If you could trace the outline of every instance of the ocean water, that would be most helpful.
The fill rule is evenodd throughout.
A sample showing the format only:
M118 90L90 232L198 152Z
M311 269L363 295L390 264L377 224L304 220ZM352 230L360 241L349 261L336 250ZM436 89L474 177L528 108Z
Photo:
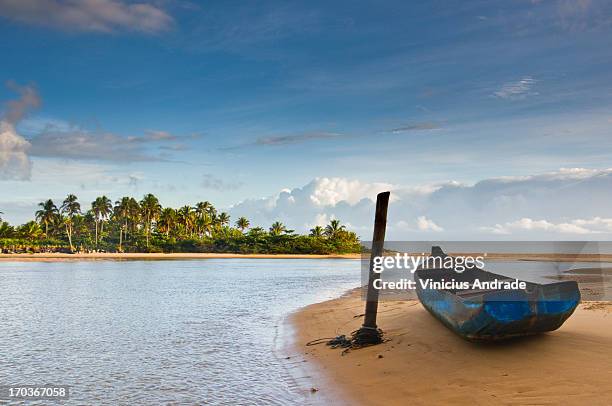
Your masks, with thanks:
M360 261L333 259L208 259L181 261L90 261L54 263L0 263L0 385L19 384L50 384L70 386L70 400L62 404L228 404L288 404L313 403L313 397L307 399L287 370L287 362L279 351L280 330L285 316L302 306L337 296L346 290L360 285Z

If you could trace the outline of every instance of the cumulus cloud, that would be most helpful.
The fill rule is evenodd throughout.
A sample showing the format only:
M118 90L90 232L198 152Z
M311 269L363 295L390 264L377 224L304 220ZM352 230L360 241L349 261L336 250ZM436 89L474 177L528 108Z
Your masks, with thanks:
M434 221L430 219L425 216L419 216L414 219L404 219L400 220L388 225L388 229L395 230L395 235L403 233L413 233L417 232L422 233L438 233L444 231L444 228L440 226Z
M548 233L577 234L591 234L612 233L612 218L605 218L595 217L591 219L576 219L566 222L554 223L543 219L535 220L528 218L522 218L516 221L496 225L492 227L482 227L482 230L496 234L507 235L519 233L526 235L525 231L530 232L536 232L540 231Z
M248 216L254 224L268 224L278 219L297 231L306 231L312 226L335 217L348 224L364 238L370 238L376 193L391 189L392 199L389 209L388 238L421 240L425 238L448 239L487 239L497 236L501 237L561 239L586 238L606 239L612 237L612 207L608 202L612 200L612 169L594 169L572 168L529 176L490 178L469 185L451 181L441 183L407 187L383 183L371 183L342 178L318 178L299 188L287 189L267 198L246 200L230 208L233 216Z
M173 24L173 19L165 11L151 4L137 3L115 0L0 0L0 16L22 23L59 28L58 29L109 33L122 30L146 33L157 33L168 29Z
M518 81L510 82L503 84L500 89L494 92L494 96L502 99L511 100L521 100L533 95L538 95L538 93L532 90L532 89L537 82L538 81L530 76L526 76L519 80Z
M424 216L419 216L417 219L417 226L419 230L424 231L430 231L439 232L443 231L443 228L439 226L432 220L431 220Z
M391 185L384 183L369 183L341 178L323 178L314 179L303 187L291 189L284 189L274 196L258 199L248 199L230 207L230 213L235 216L246 215L252 219L252 223L266 225L278 220L290 225L290 228L302 231L306 231L314 225L320 225L322 221L326 221L332 218L339 218L345 223L354 223L352 219L366 218L369 214L373 200L377 193L390 189ZM355 227L359 227L364 221L357 221Z
M40 106L41 102L40 98L36 89L33 85L21 86L14 82L9 81L6 86L15 91L19 96L17 99L9 101L5 104L5 108L0 118L0 179L7 180L28 180L31 175L31 162L27 152L31 146L29 142L17 132L15 126L20 120L26 116L29 111Z
M589 230L571 223L563 223L555 224L545 220L535 220L528 218L523 218L513 222L508 222L504 224L497 224L493 227L483 227L483 231L489 231L495 234L510 234L514 231L518 230L556 232L559 233L568 233L585 234L589 233Z
M27 152L30 147L30 143L18 134L10 123L5 121L0 121L0 179L5 180L26 180L30 179L31 173L31 163Z
M350 180L342 178L327 178L317 178L304 188L307 193L310 200L314 205L319 207L326 206L334 206L342 202L353 205L365 198L374 199L377 194L388 189L392 188L392 184L382 183L364 183L357 180Z

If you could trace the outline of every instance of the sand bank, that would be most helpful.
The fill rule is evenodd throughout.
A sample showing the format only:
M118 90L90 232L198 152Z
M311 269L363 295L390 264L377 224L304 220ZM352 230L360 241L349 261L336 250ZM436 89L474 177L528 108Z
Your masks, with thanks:
M377 346L354 350L345 355L324 345L306 347L304 344L313 339L349 333L361 325L364 306L358 289L341 298L309 306L294 314L291 319L296 331L296 343L292 357L296 363L300 359L319 371L313 379L319 391L335 391L340 393L346 404L389 405L413 404L420 405L445 404L538 404L601 405L608 404L612 398L612 364L610 360L612 345L612 305L608 302L586 302L580 305L572 317L556 332L495 344L476 344L465 341L444 327L427 312L417 300L380 303L378 323L390 341Z
M48 262L78 260L168 260L201 259L224 258L248 258L271 259L331 259L335 258L342 259L361 259L360 254L311 255L279 254L235 254L213 253L77 253L73 254L61 253L38 253L36 254L0 254L0 261L33 261Z

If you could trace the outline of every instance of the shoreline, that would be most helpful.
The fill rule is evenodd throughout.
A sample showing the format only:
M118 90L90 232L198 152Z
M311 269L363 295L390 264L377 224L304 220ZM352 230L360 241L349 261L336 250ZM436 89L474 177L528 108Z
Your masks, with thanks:
M222 258L231 259L351 259L356 260L361 258L361 254L333 254L325 255L303 254L245 254L223 253L77 253L73 254L65 253L36 253L32 254L0 254L0 262L59 262L77 260L178 260L201 259L218 259Z
M582 302L575 312L558 331L492 344L479 344L466 341L457 336L432 317L422 306L418 300L384 301L379 304L378 324L385 332L385 337L390 340L382 344L351 351L342 357L340 349L331 349L325 345L305 346L307 342L320 338L348 334L359 327L363 321L364 304L358 287L339 298L307 306L293 313L289 319L295 332L292 358L298 359L316 372L311 379L321 392L329 390L341 394L345 404L403 404L408 400L413 404L478 404L494 402L498 404L603 404L612 397L612 367L606 360L612 343L612 303L589 301Z
M53 252L49 253L0 253L0 262L7 261L33 261L48 262L74 260L170 260L193 259L218 259L222 258L235 259L245 258L258 259L344 259L361 260L363 255L359 253L345 254L249 254L227 253L60 253ZM612 262L612 254L523 254L489 253L487 259L493 261L527 261L550 262L586 262L601 263ZM467 254L452 254L456 255L469 255Z

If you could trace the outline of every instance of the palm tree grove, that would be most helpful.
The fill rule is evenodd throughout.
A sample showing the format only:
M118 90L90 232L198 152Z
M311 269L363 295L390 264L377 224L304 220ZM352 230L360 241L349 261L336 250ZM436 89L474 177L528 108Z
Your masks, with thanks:
M199 202L194 206L186 205L179 208L163 207L155 195L147 194L139 201L132 197L123 197L114 202L106 196L97 197L86 209L74 194L70 194L60 204L49 199L38 204L35 219L19 226L13 226L0 218L0 248L4 253L37 252L208 252L257 254L334 254L359 252L361 248L357 235L350 231L335 218L326 226L314 226L308 235L300 235L289 229L282 222L276 221L267 228L253 227L247 218L241 216L232 224L230 217L226 212L218 212L209 201Z

